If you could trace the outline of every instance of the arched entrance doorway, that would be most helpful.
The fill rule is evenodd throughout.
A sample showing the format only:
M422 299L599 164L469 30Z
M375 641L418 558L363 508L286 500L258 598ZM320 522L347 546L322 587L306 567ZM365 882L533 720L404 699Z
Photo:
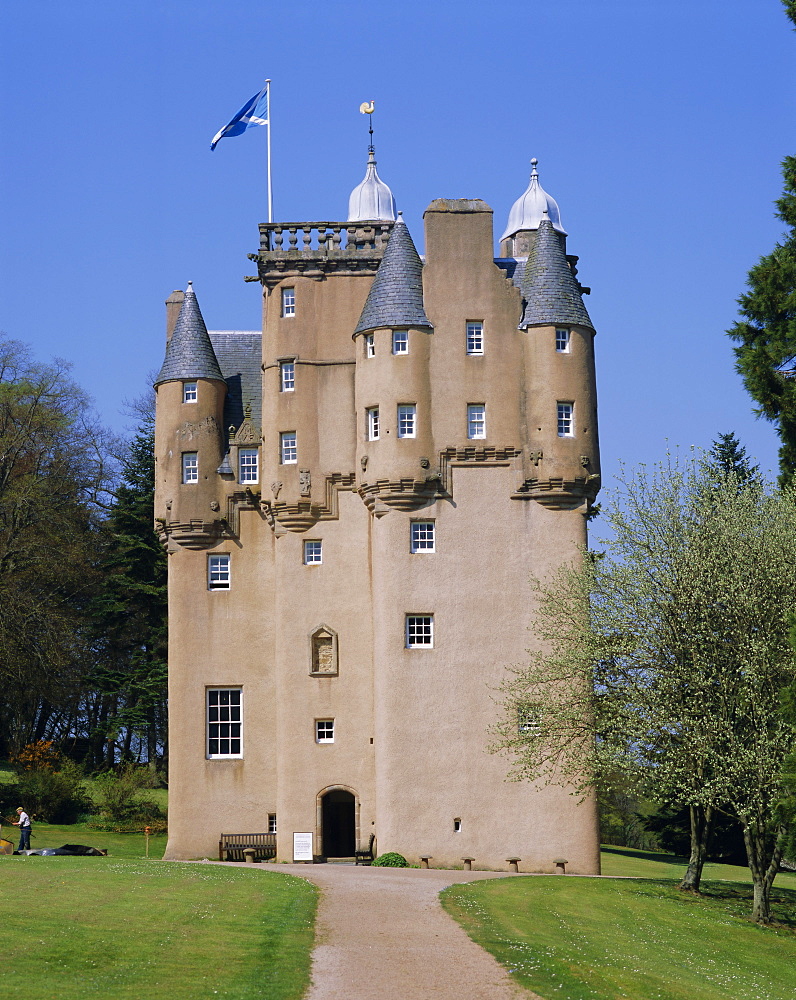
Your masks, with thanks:
M337 788L328 791L321 796L321 833L324 857L353 857L356 849L356 806L355 797L351 792Z

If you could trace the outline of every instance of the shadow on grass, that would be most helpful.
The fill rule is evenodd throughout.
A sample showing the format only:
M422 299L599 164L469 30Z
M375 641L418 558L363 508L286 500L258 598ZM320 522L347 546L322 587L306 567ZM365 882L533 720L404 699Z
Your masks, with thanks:
M659 852L648 852L632 849L625 849L613 846L602 846L601 851L606 854L612 854L634 859L642 859L661 863L687 866L688 862L688 858Z
M746 919L750 919L753 896L752 886L735 883L703 881L701 888L701 894L703 899L719 905L735 916ZM771 908L774 924L796 930L796 890L777 886L775 882L771 892Z

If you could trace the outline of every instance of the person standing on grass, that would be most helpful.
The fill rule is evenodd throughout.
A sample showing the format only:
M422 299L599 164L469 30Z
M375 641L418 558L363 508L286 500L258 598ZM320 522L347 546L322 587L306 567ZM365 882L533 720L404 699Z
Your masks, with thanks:
M30 850L30 841L31 821L29 816L22 807L18 807L16 811L19 819L12 824L19 826L20 832L20 838L18 847L18 851L26 850Z

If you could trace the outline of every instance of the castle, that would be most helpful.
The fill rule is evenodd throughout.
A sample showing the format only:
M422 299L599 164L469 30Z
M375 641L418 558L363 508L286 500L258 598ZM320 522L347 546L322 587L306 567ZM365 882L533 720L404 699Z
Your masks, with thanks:
M156 527L169 554L170 859L214 856L220 832L269 832L280 860L293 860L294 833L309 834L316 858L347 857L368 844L443 868L463 865L505 871L509 858L521 858L520 871L552 871L561 857L575 873L599 871L596 807L559 787L506 781L507 760L486 751L498 712L497 691L508 667L525 661L533 606L532 578L546 579L586 543L586 516L600 483L592 327L556 203L541 187L535 161L528 188L513 207L495 259L492 210L481 200L434 200L425 211L425 255L421 259L389 189L378 175L372 146L364 180L351 194L347 221L261 224L256 266L263 297L263 331L208 332L192 286L167 300L167 348L156 384Z

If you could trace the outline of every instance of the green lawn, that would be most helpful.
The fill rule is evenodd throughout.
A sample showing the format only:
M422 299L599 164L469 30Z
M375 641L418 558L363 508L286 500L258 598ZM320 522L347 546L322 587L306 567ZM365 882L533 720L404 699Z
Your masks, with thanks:
M31 848L56 847L66 844L82 844L108 850L110 856L115 858L144 859L146 850L144 833L111 833L94 830L81 823L66 825L34 823L32 829ZM165 833L150 836L149 847L149 858L160 859L164 853L167 837ZM2 836L17 845L19 837L18 828L4 823L2 829Z
M47 1000L85 1000L86 996L110 1000L137 1000L146 995L191 1000L299 1000L308 985L317 890L302 880L278 873L198 864L182 864L116 858L0 857L0 871L4 889L0 909L3 945L0 951L0 976L4 994Z
M443 904L476 941L496 956L520 984L544 997L577 1000L790 1000L796 996L796 877L778 877L774 889L776 928L761 928L748 921L751 891L747 880L730 882L708 881L702 898L678 893L675 880L682 872L682 860L675 864L669 856L613 849L604 859L604 871L631 876L646 868L658 875L657 879L601 879L550 877L496 880L451 887L443 892ZM744 869L716 865L738 877Z

